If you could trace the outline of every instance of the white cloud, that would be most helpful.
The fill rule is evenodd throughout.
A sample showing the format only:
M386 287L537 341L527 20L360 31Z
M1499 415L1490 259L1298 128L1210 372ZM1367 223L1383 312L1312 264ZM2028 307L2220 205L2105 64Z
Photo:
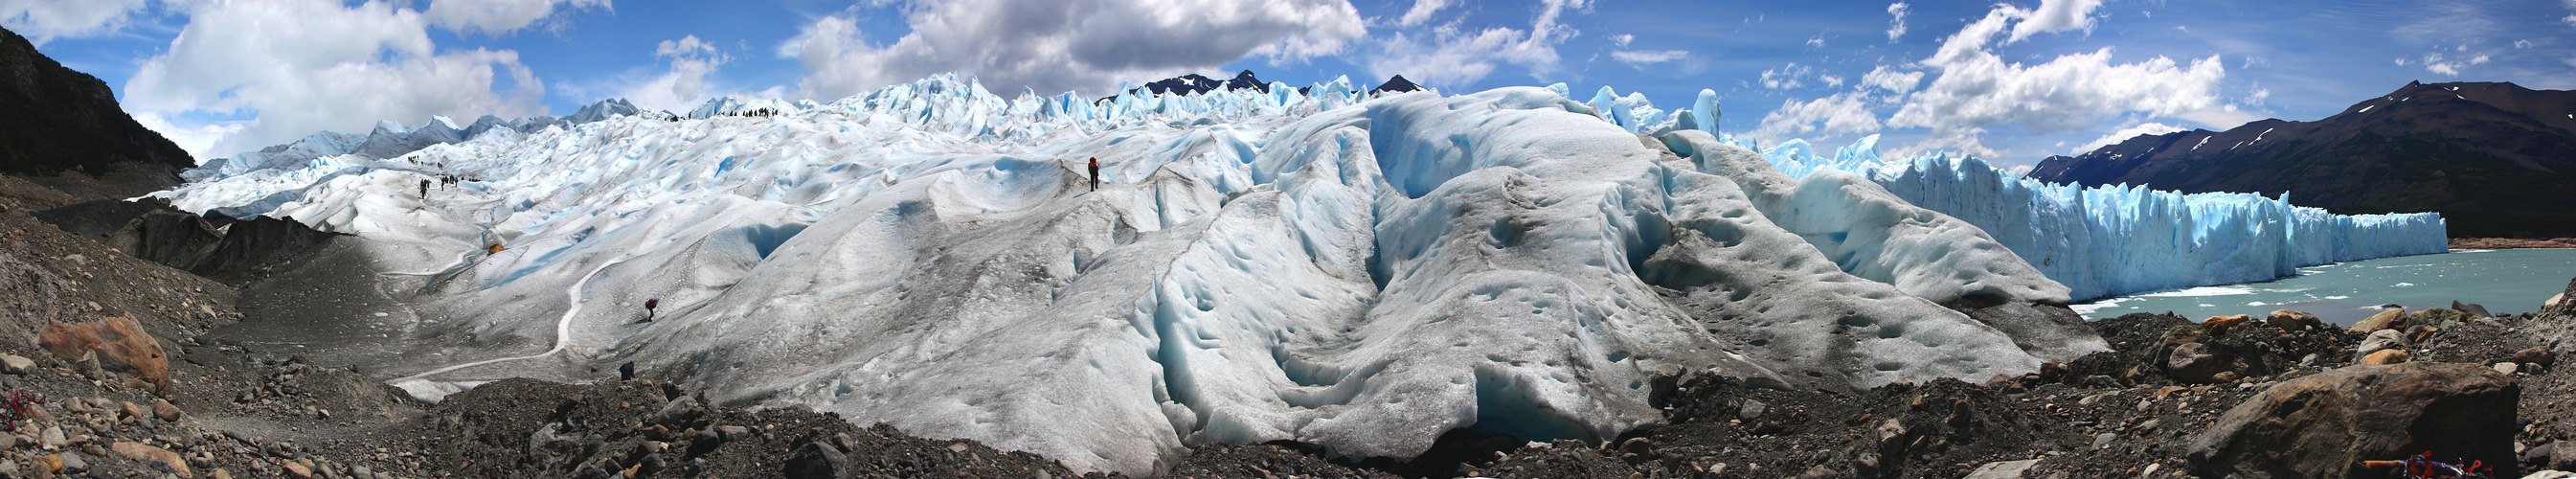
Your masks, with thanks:
M2533 47L2534 43L2527 39L2519 39L2514 42L2514 49L2528 49Z
M1861 85L1878 89L1897 94L1907 93L1913 91L1925 74L1921 72L1904 72L1892 70L1884 66L1876 66L1862 77Z
M2103 147L2120 143L2139 136L2160 135L2187 130L2182 127L2153 122L2147 122L2119 130L2103 136L2069 151L2069 155L2078 155L2096 150Z
M244 127L240 122L216 122L186 127L177 125L158 114L146 112L132 115L141 126L159 133L187 152L201 163L210 158L208 154L215 143L224 137L241 131Z
M1848 92L1805 101L1787 100L1779 108L1767 114L1750 136L1765 144L1771 144L1812 134L1824 137L1839 137L1876 132L1881 128L1880 122L1860 95Z
M1605 37L1613 42L1614 46L1623 48L1628 46L1634 41L1634 35L1630 34L1615 34Z
M1820 48L1825 46L1825 40L1823 36L1820 35L1809 38L1805 43L1806 46L1813 48Z
M2576 15L2568 15L2568 16L2561 18L2561 22L2566 24L2572 27L2576 27Z
M1772 69L1766 69L1759 74L1759 84L1768 89L1783 90L1800 88L1805 86L1803 77L1813 72L1813 68L1792 62L1781 67Z
M668 67L666 71L648 78L629 80L614 93L643 108L670 111L687 111L724 92L710 92L710 77L714 75L719 67L731 61L731 57L722 53L717 47L692 35L676 40L665 40L657 44L655 54L657 61L666 63Z
M1889 126L1951 129L2015 123L2040 133L2071 131L2092 127L2102 120L2123 113L2170 115L2208 108L2219 103L2217 91L2226 71L2217 55L2183 64L2161 56L2137 63L2112 64L2110 49L2059 56L2035 65L2008 62L1987 46L2014 17L2009 7L1999 7L1946 40L1935 55L1918 63L1939 73L1930 84L1910 98L1888 121Z
M2449 76L2458 76L2463 68L2488 63L2492 58L2486 53L2479 53L2464 59L2448 57L2439 52L2425 54L2421 62L2428 72ZM2461 49L2466 49L2464 44Z
M558 4L574 8L610 8L610 0L434 0L424 14L430 24L460 32L494 34L503 34L525 28L552 15Z
M121 29L134 14L143 11L147 6L146 0L0 0L0 25L29 38L32 43L43 45L57 38L80 37L110 33Z
M1427 32L1396 32L1372 48L1380 53L1367 58L1364 63L1370 75L1380 78L1400 74L1420 84L1445 87L1462 87L1476 83L1504 64L1520 66L1534 78L1544 78L1554 73L1559 61L1555 47L1581 33L1559 21L1565 10L1587 8L1590 0L1542 0L1543 7L1526 30L1503 27L1493 27L1470 31L1446 24Z
M2040 6L2032 10L2023 10L2008 6L2000 6L2000 10L2012 10L2016 17L2021 17L2022 21L2013 27L2007 43L2017 42L2037 33L2076 30L2090 31L2096 24L2093 13L2101 4L2103 0L2043 0Z
M348 6L336 0L285 0L268 2L207 2L190 5L189 22L161 55L147 59L125 85L123 104L129 112L156 114L166 119L185 113L252 116L206 147L205 153L222 156L281 143L322 130L365 131L384 118L415 124L434 114L466 119L485 114L513 117L540 114L544 86L512 51L473 50L438 53L427 33L428 23L420 13L377 2ZM169 125L175 130L201 129L208 125Z
M1658 64L1686 59L1690 52L1683 50L1662 50L1640 51L1618 50L1611 53L1612 58L1635 67L1642 68Z
M1419 25L1428 20L1439 11L1453 4L1455 0L1415 0L1414 4L1399 18L1398 24L1402 26L1412 26Z
M1909 6L1905 3L1899 2L1890 4L1886 10L1892 17L1886 34L1890 43L1898 41L1907 31L1905 20L1909 12Z
M1275 64L1302 62L1313 57L1338 53L1366 32L1366 21L1344 0L1206 0L1182 2L1151 0L1108 0L1085 2L1050 0L945 0L912 6L904 18L910 30L890 45L866 44L853 17L840 14L819 19L777 48L779 56L798 60L810 73L798 83L800 96L830 100L943 71L974 75L984 84L1006 92L1026 86L1045 93L1077 89L1104 92L1121 80L1152 79L1212 68L1247 57L1265 57Z

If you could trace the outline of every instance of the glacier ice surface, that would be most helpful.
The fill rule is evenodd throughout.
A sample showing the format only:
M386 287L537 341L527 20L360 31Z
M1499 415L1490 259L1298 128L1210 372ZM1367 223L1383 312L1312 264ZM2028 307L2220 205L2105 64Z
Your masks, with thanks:
M2129 228L2164 220L2213 239L2261 238L2202 227L2200 201L2117 189L2090 196L2014 183L1957 161L1944 179L1883 173L1866 145L1845 149L1836 168L1809 167L1815 155L1763 154L1717 135L1714 92L1675 112L1605 89L1579 102L1562 85L1443 96L1432 91L1368 96L1343 79L1306 87L1167 95L998 97L972 81L945 74L827 103L718 99L680 119L607 103L538 129L492 128L467 136L444 120L413 130L390 124L373 136L436 137L394 157L363 153L372 138L323 134L242 162L204 167L166 197L187 210L290 217L324 230L354 233L417 310L391 362L396 384L426 399L511 375L569 379L584 367L628 361L674 373L723 402L807 406L932 437L963 437L1060 459L1080 469L1152 473L1194 444L1300 440L1353 456L1413 457L1448 429L1468 428L1532 438L1608 438L1661 417L1646 400L1656 370L1714 371L1777 387L1849 387L2033 372L2040 364L2106 348L2099 338L2026 324L1991 324L1961 312L1977 305L2052 305L2134 283L2099 279L2114 265L2162 256L2093 257L2096 236L2048 239L2008 221L2063 221L2088 228L2103 205L2049 207L2062 194L2088 202L2173 201L2163 217L2119 216ZM2368 223L2276 204L2285 230L2276 245L2190 258L2212 267L2259 260L2292 263L2388 250L2350 236ZM420 197L417 181L445 173L471 181ZM1079 161L1100 157L1104 187L1091 192ZM431 338L533 338L442 346ZM639 322L644 299L660 298L660 318ZM2246 216L2220 227L2281 219Z

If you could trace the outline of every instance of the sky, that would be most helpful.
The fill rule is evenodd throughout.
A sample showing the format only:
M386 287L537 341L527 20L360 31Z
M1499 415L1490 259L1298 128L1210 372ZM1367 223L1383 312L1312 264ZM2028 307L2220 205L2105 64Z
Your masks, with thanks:
M318 131L366 132L383 119L417 126L431 117L566 115L601 98L626 98L646 108L682 111L723 96L833 100L947 71L972 76L993 91L1106 95L1126 86L1192 72L1225 79L1241 69L1300 86L1346 76L1367 87L1396 74L1450 94L1566 82L1581 100L1603 87L1642 93L1664 109L1686 108L1702 88L1719 93L1723 131L1767 146L1802 138L1828 150L1875 133L1886 157L1938 152L1973 155L2016 168L2142 134L2231 127L2262 118L2314 120L2414 82L2507 81L2538 89L2576 89L2576 0L2007 0L2000 2L1803 2L1544 0L747 0L723 2L607 0L0 0L0 25L29 38L48 56L106 81L126 110L203 160L285 143Z

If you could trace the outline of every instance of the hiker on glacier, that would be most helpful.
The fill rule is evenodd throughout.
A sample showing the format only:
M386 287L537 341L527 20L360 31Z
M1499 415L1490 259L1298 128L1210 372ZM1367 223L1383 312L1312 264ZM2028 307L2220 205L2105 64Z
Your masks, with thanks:
M1099 184L1100 164L1096 157L1091 157L1089 160L1090 190L1096 192Z

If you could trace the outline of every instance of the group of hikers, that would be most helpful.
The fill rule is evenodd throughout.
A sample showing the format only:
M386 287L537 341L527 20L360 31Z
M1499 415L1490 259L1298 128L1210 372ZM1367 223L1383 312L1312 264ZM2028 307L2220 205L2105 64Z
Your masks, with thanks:
M461 184L461 178L453 175L443 174L436 177L442 190ZM427 179L423 179L420 184L420 189L419 193L421 198L425 200L430 186L433 180Z

